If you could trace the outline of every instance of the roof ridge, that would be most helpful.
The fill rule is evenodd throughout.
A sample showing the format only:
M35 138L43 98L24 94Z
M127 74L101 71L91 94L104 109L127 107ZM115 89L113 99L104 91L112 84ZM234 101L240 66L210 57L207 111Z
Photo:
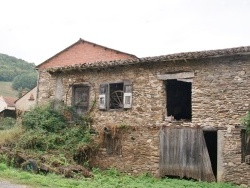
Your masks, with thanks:
M240 46L242 47L227 48L223 49L211 50L197 51L189 52L185 52L170 54L158 56L148 57L139 58L135 59L117 60L107 61L99 61L90 63L86 63L71 65L60 67L47 68L46 70L51 73L59 71L63 71L75 69L102 68L114 66L116 66L136 64L149 62L166 61L184 60L191 59L200 59L210 57L217 57L229 55L235 55L245 53L250 53L250 46Z

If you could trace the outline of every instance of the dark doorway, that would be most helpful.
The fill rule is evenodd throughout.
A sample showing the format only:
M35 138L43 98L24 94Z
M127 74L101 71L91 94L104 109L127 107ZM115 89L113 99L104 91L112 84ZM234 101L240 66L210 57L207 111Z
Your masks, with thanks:
M204 136L208 151L210 159L213 172L215 177L217 177L217 131L203 131Z
M167 80L166 83L167 104L167 114L168 116L172 116L177 120L183 119L187 120L191 120L192 115L191 112L191 91L192 83L181 81L179 81L175 79L176 80Z

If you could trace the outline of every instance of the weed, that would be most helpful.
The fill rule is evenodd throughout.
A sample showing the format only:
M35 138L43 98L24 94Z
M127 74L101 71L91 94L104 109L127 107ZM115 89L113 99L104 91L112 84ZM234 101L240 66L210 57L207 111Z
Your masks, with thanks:
M245 124L247 132L250 133L250 111L248 111L246 115L243 117L241 121L244 126Z
M22 117L22 122L23 126L27 129L41 129L45 130L49 132L57 132L61 130L66 127L66 120L64 116L58 111L54 109L53 109L51 105L45 105L43 106L37 106L32 110L29 112L25 113Z
M102 172L98 169L92 169L95 176L95 179L84 178L76 179L66 179L54 174L48 174L45 176L37 174L33 174L26 172L21 172L18 170L12 168L8 168L5 164L0 164L0 174L1 178L9 179L10 177L12 182L13 181L24 184L29 185L32 187L40 188L45 187L51 187L56 188L63 187L67 188L74 187L102 188L119 187L142 188L146 187L151 188L157 187L158 188L185 188L189 187L196 188L235 188L237 187L227 183L217 183L197 182L184 180L170 179L166 178L162 179L159 179L144 175L138 177L130 176L123 174L118 173L115 169L111 169Z
M12 143L16 141L21 136L24 131L20 125L16 124L15 126L10 128L10 129L1 130L0 133L0 145L4 144L7 145Z
M0 130L4 130L9 129L13 127L14 127L15 123L16 125L16 120L14 118L8 117L2 118L4 117L0 117Z

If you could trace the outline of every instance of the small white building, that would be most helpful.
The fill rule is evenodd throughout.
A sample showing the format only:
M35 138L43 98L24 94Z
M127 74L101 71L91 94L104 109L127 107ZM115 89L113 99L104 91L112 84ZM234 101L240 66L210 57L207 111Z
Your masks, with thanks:
M0 117L11 117L15 118L16 117L15 112L15 102L16 98L10 97L6 97L0 96Z
M0 96L0 112L1 112L6 109L11 110L15 110L15 102L16 98L10 97L6 97Z
M19 99L15 101L15 105L17 113L28 111L28 110L36 105L37 95L37 87L35 87L29 91L20 98Z

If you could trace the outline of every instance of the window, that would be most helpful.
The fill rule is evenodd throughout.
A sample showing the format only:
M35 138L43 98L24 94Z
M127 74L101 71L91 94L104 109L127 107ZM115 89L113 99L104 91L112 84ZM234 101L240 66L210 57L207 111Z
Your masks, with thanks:
M88 110L89 104L89 97L90 87L88 86L84 86L78 85L80 86L74 86L73 89L73 101L72 101L74 106L75 106L77 114L82 114Z
M173 116L175 120L179 120L183 119L187 120L191 120L192 115L191 114L191 89L192 83L184 81L180 81L176 79L171 79L166 81L167 104L167 116Z
M105 110L112 109L127 109L132 107L132 84L131 82L126 80L126 81L114 83L104 83L100 85L99 102L99 109Z

